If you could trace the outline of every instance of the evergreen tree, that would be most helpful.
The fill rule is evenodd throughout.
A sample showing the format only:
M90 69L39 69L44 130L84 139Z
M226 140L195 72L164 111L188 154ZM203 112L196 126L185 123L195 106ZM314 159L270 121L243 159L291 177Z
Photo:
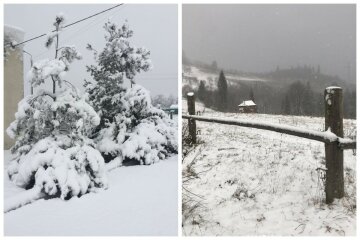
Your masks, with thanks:
M211 65L212 70L215 70L215 72L218 68L217 62L215 61L213 61Z
M291 113L295 115L303 115L304 113L304 99L305 93L304 95L305 90L305 86L299 81L292 83L289 87L287 94L289 96L291 96L291 98L289 98L291 106Z
M113 23L107 22L104 26L107 35L105 35L106 45L103 50L99 53L88 43L87 49L93 51L97 65L93 65L87 66L87 70L90 74L95 82L95 83L86 80L84 85L89 96L89 101L91 104L101 117L101 122L98 128L104 128L106 120L107 121L113 122L113 118L119 110L119 99L124 96L127 89L124 80L128 79L131 85L135 83L134 79L137 73L142 71L146 72L150 69L151 63L149 58L150 52L144 48L136 48L130 43L129 38L133 36L133 31L129 29L128 25L124 24L120 27Z
M153 106L157 106L160 105L160 108L168 108L172 105L177 104L177 97L173 96L174 95L170 95L167 97L163 96L165 95L160 94L155 96L150 100L152 100L152 104Z
M255 101L255 99L253 90L251 87L249 95L250 101L251 99L254 103Z
M116 25L115 23L107 22L104 26L106 33L105 38L106 42L105 46L101 52L94 50L92 46L88 44L88 49L93 51L97 65L92 65L87 68L95 82L85 81L86 92L88 93L90 103L101 117L100 125L94 132L94 138L97 144L97 148L101 151L106 160L113 160L117 165L121 165L124 159L133 159L137 160L142 164L150 164L166 157L170 154L177 152L176 129L175 131L174 124L164 112L152 105L150 95L148 91L135 83L135 78L136 74L150 69L150 52L144 48L136 48L129 41L133 34L126 23L121 26ZM126 85L126 79L135 85L130 88Z
M202 102L204 102L206 96L205 81L201 80L200 83L198 90L197 96L198 94L198 99Z
M218 109L221 111L226 111L227 109L227 82L223 71L222 69L219 76L218 85Z
M309 116L313 115L315 111L314 110L314 98L313 93L311 89L310 82L307 82L306 86L304 90L303 103L304 114L308 116Z
M346 118L350 118L355 119L356 117L356 91L352 90L348 89L344 89L343 95L344 97L343 102L344 100L344 117Z
M289 115L291 113L290 104L290 100L288 95L285 95L285 97L283 101L283 107L282 105L283 111L283 112L285 115Z
M55 59L51 60L45 59L35 63L28 74L31 85L41 87L46 82L51 80L53 84L52 92L41 89L34 94L25 97L18 105L18 110L15 116L15 121L11 123L7 130L8 135L17 141L11 150L15 156L9 165L7 172L10 178L20 187L29 188L37 187L43 192L52 196L59 196L63 199L81 195L96 187L106 187L107 183L104 166L104 160L99 151L95 150L93 141L88 138L89 133L99 124L100 119L92 107L85 102L85 98L81 97L78 92L71 83L64 79L64 75L68 71L72 62L81 57L74 46L65 46L59 47L59 37L65 18L61 15L57 15L54 24L56 32L48 36L45 46L50 47L55 43Z

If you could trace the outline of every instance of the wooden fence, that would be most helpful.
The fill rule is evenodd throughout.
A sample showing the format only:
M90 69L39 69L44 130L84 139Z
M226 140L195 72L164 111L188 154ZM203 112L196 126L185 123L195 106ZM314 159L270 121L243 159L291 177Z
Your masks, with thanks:
M342 198L344 195L344 180L343 157L343 149L356 149L356 141L349 139L345 139L343 135L343 98L342 89L339 87L327 87L324 92L325 108L325 127L326 131L319 131L302 129L297 127L287 126L276 124L270 124L259 122L241 120L227 119L223 119L208 117L195 116L195 98L194 93L188 93L187 95L188 115L182 115L182 118L188 119L189 136L192 143L196 143L196 121L200 121L254 128L268 130L295 136L309 139L325 143L325 152L326 168L325 187L326 203L332 203L335 198Z

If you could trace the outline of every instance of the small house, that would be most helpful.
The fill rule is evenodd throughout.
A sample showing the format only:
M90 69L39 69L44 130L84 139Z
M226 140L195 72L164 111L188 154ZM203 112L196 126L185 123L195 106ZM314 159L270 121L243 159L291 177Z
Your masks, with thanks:
M172 105L169 107L169 110L175 114L178 114L178 105L177 104L175 105L176 104Z
M168 114L172 113L174 114L178 114L178 105L172 104L174 105L172 105L168 108L163 108L163 111L167 112Z
M240 104L238 105L239 107L239 112L242 113L257 113L257 105L251 100L248 100L244 101Z

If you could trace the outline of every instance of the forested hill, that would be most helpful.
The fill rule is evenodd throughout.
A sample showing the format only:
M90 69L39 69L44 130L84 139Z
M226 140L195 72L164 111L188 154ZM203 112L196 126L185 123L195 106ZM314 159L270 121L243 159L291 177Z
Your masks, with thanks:
M284 84L290 84L296 81L300 81L304 83L310 82L313 91L323 92L325 88L331 85L335 85L344 88L351 88L355 86L355 80L353 84L352 84L345 81L338 76L334 76L322 73L319 65L316 67L309 65L303 65L305 66L300 66L281 69L278 66L275 71L270 72L262 74L257 74L263 78L283 83Z
M238 105L245 100L253 99L258 106L258 113L297 115L318 116L323 116L324 107L323 102L324 89L329 86L341 86L344 90L344 114L346 118L356 118L356 89L355 84L347 83L337 76L333 76L322 73L319 66L300 66L281 69L277 68L273 71L265 73L248 73L235 70L224 70L225 77L227 82L227 96L226 107L221 107L217 106L218 100L218 82L220 71L215 61L213 64L209 65L202 63L183 64L183 95L190 91L195 91L200 94L200 99L208 107L221 111L234 112L238 112ZM199 93L199 86L202 81L202 86Z

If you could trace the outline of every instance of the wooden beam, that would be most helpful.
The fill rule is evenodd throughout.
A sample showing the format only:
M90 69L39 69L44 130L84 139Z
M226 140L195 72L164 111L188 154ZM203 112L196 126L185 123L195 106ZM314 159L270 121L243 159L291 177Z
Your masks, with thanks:
M229 119L221 119L210 117L193 116L187 115L182 115L182 118L187 119L193 119L197 121L216 123L230 125L234 125L242 127L248 127L266 130L273 131L294 136L305 138L312 140L319 141L325 143L329 143L333 142L338 144L341 149L356 149L356 141L350 139L344 138L340 138L329 132L318 131L312 130L301 130L298 128L290 126L286 126L278 124L268 124L260 122L252 121L250 122L241 120Z
M334 200L334 198L342 198L344 195L344 183L343 150L338 146L338 142L326 142L325 145L326 174L325 185L326 203L332 203ZM324 92L325 108L325 129L329 130L337 136L343 139L343 90L339 87L327 87Z
M188 111L189 115L195 115L195 96L193 92L191 92L187 94L187 99ZM188 121L189 134L191 141L194 145L196 142L196 122L194 119L190 119L190 117Z
M341 140L338 144L338 147L344 150L351 149L356 149L356 141L348 142L341 142Z
M312 130L303 130L299 128L290 126L286 126L278 124L269 124L261 122L251 121L238 120L230 119L223 119L208 117L193 116L187 115L182 115L182 118L189 119L193 119L199 121L217 123L222 124L239 126L244 127L249 127L259 129L267 130L276 132L305 138L322 142L337 142L337 136L328 132L324 132Z

